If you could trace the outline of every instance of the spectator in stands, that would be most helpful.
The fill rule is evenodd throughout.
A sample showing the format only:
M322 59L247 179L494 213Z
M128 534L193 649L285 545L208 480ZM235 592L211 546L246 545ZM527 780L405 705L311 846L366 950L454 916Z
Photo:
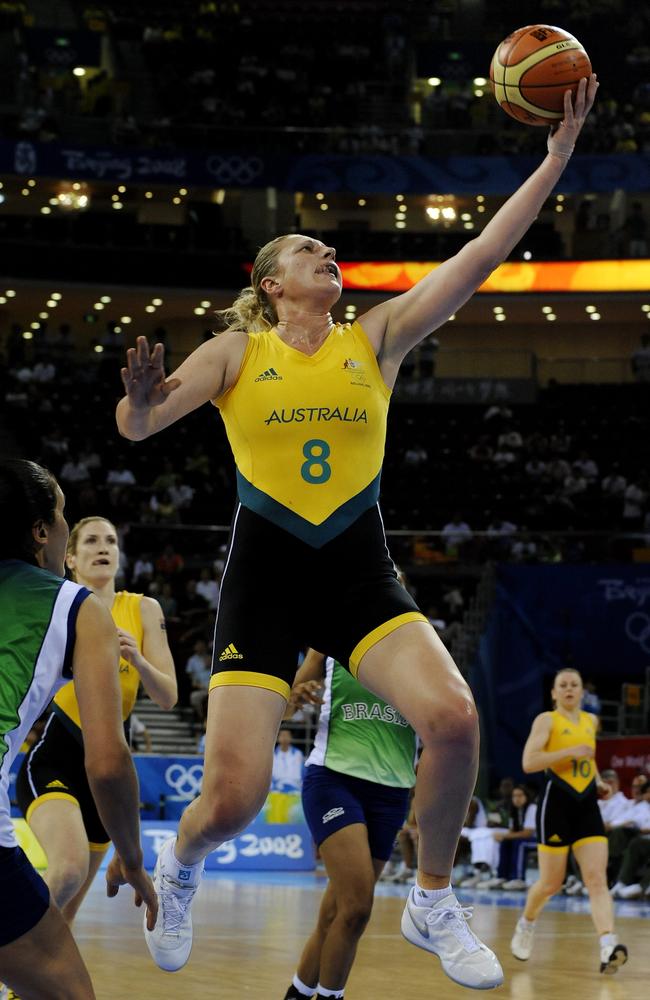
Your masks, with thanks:
M644 474L638 474L635 481L629 481L624 493L623 520L625 530L631 531L640 526L646 503L648 499L647 479Z
M404 453L404 465L412 470L416 470L427 463L429 457L427 451L421 442L413 442Z
M190 680L191 688L189 696L189 703L194 711L196 720L203 725L205 723L209 685L211 673L212 657L207 642L203 639L197 639L194 644L193 652L185 664L185 671Z
M512 522L505 519L501 515L496 515L490 521L486 530L486 535L488 542L489 550L495 558L507 556L511 549L513 539L511 538L517 531L517 526Z
M620 789L620 780L617 772L613 769L606 769L601 774L602 780L606 782L611 789L611 795L607 798L603 799L599 799L599 806L606 830L617 824L624 816L627 812L631 801Z
M286 728L281 728L278 734L278 738L273 757L272 778L272 791L293 792L300 792L304 771L305 757L301 750L292 745L292 732Z
M622 514L624 496L627 485L627 480L621 471L619 462L613 463L607 476L604 477L601 482L601 489L609 510L615 511L619 520Z
M180 553L176 552L173 545L170 542L165 545L162 553L156 560L155 565L156 571L166 576L173 576L182 571L184 567L184 561Z
M218 608L220 590L219 585L208 567L203 567L200 572L200 578L197 584L197 593L205 599L210 610L214 611Z
M498 437L497 442L497 449L503 451L512 451L516 452L523 447L523 440L520 432L511 425L506 425Z
M582 710L590 713L596 716L600 716L602 709L601 701L597 693L595 684L593 680L589 679L584 681L584 689L581 706Z
M645 780L642 785L639 780L637 784L639 798L635 804L629 808L624 826L629 834L629 838L620 855L620 865L616 879L611 891L613 897L627 899L641 897L650 885L650 780Z
M532 456L524 466L524 470L526 474L532 481L537 482L545 478L547 474L547 464L538 457Z
M455 556L459 555L466 544L471 541L473 537L473 533L469 525L463 520L461 512L456 511L453 515L451 519L443 528L441 532L441 540L447 554Z
M136 560L133 569L132 582L134 587L141 589L146 592L154 576L154 564L150 553L141 553Z
M86 465L78 455L71 455L64 463L60 470L59 477L63 484L68 488L73 485L84 482L90 478L90 472Z
M176 619L178 612L178 603L173 593L173 587L171 581L162 580L159 590L156 590L157 598L162 608L166 620Z
M594 482L598 478L599 472L596 462L591 458L586 450L582 450L578 458L573 463L573 472L579 476L583 477L588 483Z
M460 880L460 888L471 888L476 886L483 880L490 876L498 861L498 847L488 826L487 815L484 805L477 796L473 796L468 811L461 833L457 858L461 859L463 855L463 845L469 843L471 871Z
M621 808L606 825L609 858L608 865L608 875L611 883L618 872L625 849L634 837L646 826L650 826L650 807L644 796L645 791L648 780L646 774L638 774L633 777L631 784L631 798L625 811Z
M512 791L507 830L492 830L493 839L500 845L499 858L496 876L485 885L479 881L478 887L493 888L501 888L505 890L522 890L526 888L525 871L525 852L519 849L523 842L536 840L536 817L537 807L533 800L530 792L524 785L515 785Z
M630 360L632 371L637 381L646 383L650 381L650 334L645 333L641 335L640 344L632 354Z
M488 465L492 460L494 451L490 443L490 439L488 435L481 435L478 441L468 449L468 454L472 461L476 462L482 465Z
M517 562L527 563L536 562L538 555L538 545L527 528L522 526L518 536L512 543L510 551L510 555L513 560Z
M132 486L136 485L136 479L132 471L126 467L126 460L123 455L119 455L114 462L113 467L109 469L105 480L107 485L124 486Z
M132 713L130 717L130 737L132 749L138 752L152 753L152 742L151 735L146 726L136 714Z

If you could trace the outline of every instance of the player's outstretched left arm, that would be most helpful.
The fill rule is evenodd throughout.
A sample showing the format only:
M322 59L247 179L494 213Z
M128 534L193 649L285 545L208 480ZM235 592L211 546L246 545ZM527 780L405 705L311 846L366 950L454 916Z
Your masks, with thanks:
M374 347L385 379L391 385L403 358L421 339L436 329L464 304L499 264L505 260L535 219L562 174L579 133L593 104L598 86L597 78L593 73L590 78L581 80L573 103L570 90L565 94L565 115L563 121L552 131L548 141L549 153L537 169L505 203L476 238L469 242L454 256L430 273L407 292L377 306L361 317L360 322Z

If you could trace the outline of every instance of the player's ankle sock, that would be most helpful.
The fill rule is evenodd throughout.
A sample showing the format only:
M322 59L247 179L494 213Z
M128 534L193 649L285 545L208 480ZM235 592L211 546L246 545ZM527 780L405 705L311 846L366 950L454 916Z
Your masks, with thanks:
M610 947L615 947L618 943L618 937L616 934L609 932L611 933L606 933L600 936L600 946L603 947L609 946Z
M303 983L296 974L293 978L292 983L285 996L284 1000L305 1000L305 998L309 998L311 1000L316 992L317 986L310 987Z
M344 989L336 990L327 989L319 983L318 987L318 991L316 996L316 1000L324 1000L324 998L344 998Z
M423 889L416 880L415 899L416 905L425 906L430 906L434 905L440 900L451 894L453 892L451 885L437 889Z

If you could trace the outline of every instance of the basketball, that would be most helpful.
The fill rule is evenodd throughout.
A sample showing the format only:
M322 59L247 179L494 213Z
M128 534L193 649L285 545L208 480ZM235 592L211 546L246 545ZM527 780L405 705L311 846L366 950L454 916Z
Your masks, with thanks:
M584 48L574 36L560 28L548 25L530 25L516 30L501 42L494 53L490 68L490 81L497 102L508 115L525 124L549 126L563 118L564 92L569 89L575 94L580 80L592 73L590 60Z

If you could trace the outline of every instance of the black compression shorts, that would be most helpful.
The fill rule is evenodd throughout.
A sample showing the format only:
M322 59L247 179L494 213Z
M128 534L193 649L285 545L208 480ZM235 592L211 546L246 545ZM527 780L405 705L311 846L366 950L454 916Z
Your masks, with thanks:
M25 756L16 780L16 797L20 810L28 821L33 812L40 804L57 799L74 802L79 806L91 850L104 850L110 845L110 839L100 819L86 776L83 747L66 728L57 715L53 714L48 721L42 737Z
M537 836L539 849L549 851L567 851L570 847L594 840L606 840L605 830L598 802L595 782L582 797L574 796L561 788L552 780L548 780L539 799L537 814Z
M332 656L356 674L361 657L372 645L407 621L428 621L399 581L388 551L378 505L369 509L343 532L318 549L239 504L233 524L216 621L211 687L233 684L245 684L267 688L287 696L297 668L298 654L307 646Z

